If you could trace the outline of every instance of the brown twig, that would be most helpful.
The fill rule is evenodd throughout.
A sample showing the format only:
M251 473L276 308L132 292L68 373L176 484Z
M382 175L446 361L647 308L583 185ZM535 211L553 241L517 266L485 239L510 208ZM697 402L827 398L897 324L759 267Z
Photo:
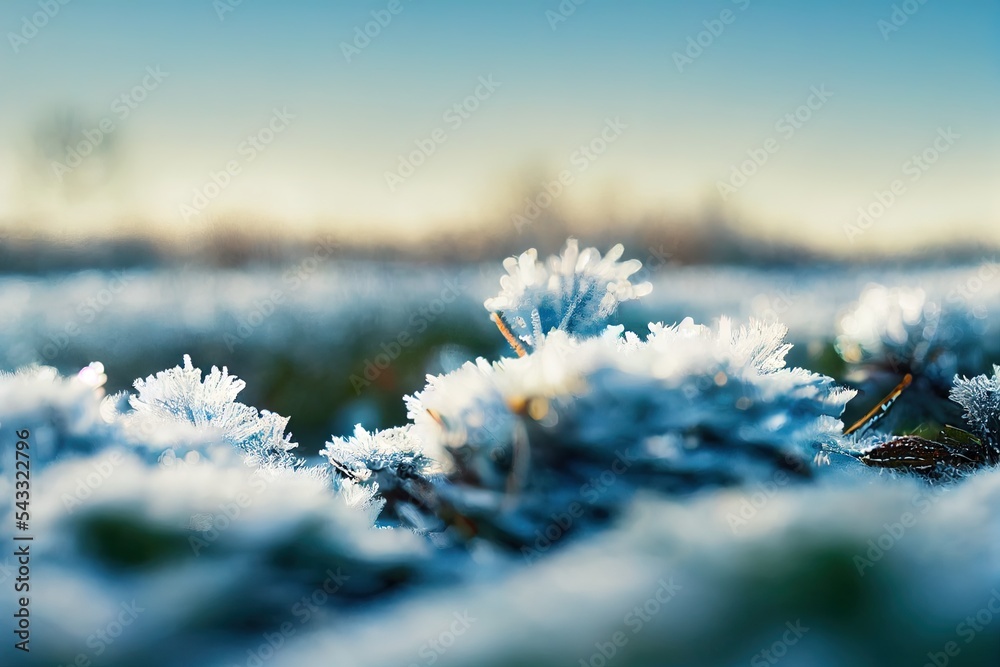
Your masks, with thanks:
M887 411L898 397L909 387L912 382L913 378L911 374L907 373L899 384L883 399L876 405L863 417L850 427L844 430L844 435L849 435L868 425Z
M496 325L506 340L511 346L519 357L524 357L526 352L520 343L512 333L501 312L495 312L491 314L491 319Z

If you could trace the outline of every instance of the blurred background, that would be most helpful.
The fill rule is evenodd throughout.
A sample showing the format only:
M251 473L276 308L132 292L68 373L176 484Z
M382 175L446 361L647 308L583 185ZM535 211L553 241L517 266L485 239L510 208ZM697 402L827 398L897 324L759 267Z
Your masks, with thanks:
M0 59L4 93L0 108L0 222L11 242L72 242L75 254L111 239L154 244L159 251L188 252L209 242L237 245L247 237L287 243L327 232L352 244L458 255L523 246L538 237L607 230L677 237L727 231L763 243L801 246L825 255L850 256L1000 240L997 198L1000 85L996 35L1000 9L995 2L910 3L725 0L709 3L677 2L524 1L497 3L374 1L281 4L199 0L83 3L4 2L0 18L8 43ZM860 239L844 232L898 178L906 186ZM526 208L565 170L573 181L534 217ZM234 162L241 173L212 180Z
M0 6L6 45L0 49L0 302L5 370L36 361L70 372L96 359L105 362L113 390L193 354L196 365L224 364L250 380L245 402L293 416L290 429L317 449L328 434L345 432L357 421L384 427L406 419L399 395L422 388L426 372L441 372L477 355L497 356L504 348L480 303L498 287L499 259L531 247L555 253L570 234L603 250L620 240L657 287L649 304L622 313L634 327L651 320L759 314L789 322L793 340L814 342L793 361L833 374L838 362L831 348L839 312L870 281L890 272L896 282L935 290L944 299L993 262L1000 239L999 6L993 2L692 2L520 1L487 3L390 1L268 3L198 0L168 2L18 0Z

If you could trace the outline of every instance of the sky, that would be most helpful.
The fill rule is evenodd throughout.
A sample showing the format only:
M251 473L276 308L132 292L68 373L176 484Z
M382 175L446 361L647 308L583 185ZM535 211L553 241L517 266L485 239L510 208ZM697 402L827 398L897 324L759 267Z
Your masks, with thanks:
M750 232L834 249L900 248L951 241L1000 241L1000 3L968 0L859 1L719 0L700 2L583 0L266 2L262 0L196 0L152 1L18 0L0 4L0 227L10 234L188 233L223 219L302 232L320 229L374 238L393 236L431 237L438 231L533 222L549 214L584 224L693 219L718 211Z

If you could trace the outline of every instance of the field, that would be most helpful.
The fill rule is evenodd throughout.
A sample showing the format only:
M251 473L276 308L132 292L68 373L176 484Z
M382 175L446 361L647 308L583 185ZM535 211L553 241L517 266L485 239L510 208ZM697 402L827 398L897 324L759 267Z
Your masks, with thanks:
M651 360L612 361L599 336L569 336L570 355L529 335L519 340L531 353L518 360L482 303L498 292L500 265L435 265L308 259L286 265L222 270L196 266L0 276L0 367L20 374L0 376L0 433L4 439L0 507L8 525L17 517L14 441L25 441L31 468L31 664L176 665L195 651L206 665L632 665L691 664L898 665L989 664L1000 655L1000 522L987 510L1000 504L1000 475L991 465L924 475L867 467L851 455L903 433L933 434L946 424L967 428L961 408L947 398L955 375L992 377L1000 360L1000 270L991 258L959 265L794 267L678 266L651 256L629 280L653 284L649 296L623 299L612 320L640 337L617 350ZM874 407L908 372L914 379L885 419L849 438L840 431ZM509 359L489 389L467 361ZM410 445L436 423L450 436L418 453ZM264 412L229 414L238 384L213 365L246 382L237 400ZM643 347L650 321L668 325L655 349ZM456 374L406 404L402 397L426 390L427 375ZM0 579L14 582L17 563L0 558ZM478 428L501 444L487 455ZM787 326L785 352L775 322ZM5 618L19 612L3 597ZM505 396L493 413L491 391ZM527 471L517 450L529 446ZM768 450L787 458L771 464Z

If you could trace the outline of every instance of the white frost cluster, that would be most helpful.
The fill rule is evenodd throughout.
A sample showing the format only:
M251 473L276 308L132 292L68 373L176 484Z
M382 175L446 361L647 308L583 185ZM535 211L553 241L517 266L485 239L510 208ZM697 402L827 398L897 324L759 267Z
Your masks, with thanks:
M28 429L33 447L32 462L34 466L42 466L58 458L94 452L118 441L118 433L102 418L101 405L104 392L100 387L88 382L81 376L69 377L60 376L54 367L34 366L11 373L0 372L0 421L5 433L12 437L15 431ZM14 458L11 454L0 459L0 479L6 478L6 469L14 467Z
M536 347L551 330L558 330L582 337L598 335L620 303L644 296L652 290L648 282L634 284L628 279L642 268L639 260L619 261L624 251L622 244L613 246L604 257L594 248L579 249L577 240L569 239L561 255L551 257L544 264L538 261L536 249L530 249L516 258L511 257L503 262L508 275L501 277L501 293L485 301L486 310L503 316L517 338L532 347Z
M128 397L129 403L140 419L187 423L196 427L218 429L226 442L248 453L256 462L289 465L291 461L290 451L297 446L284 431L289 419L265 410L261 411L234 400L246 386L245 382L229 374L225 367L221 370L213 366L210 374L202 380L202 369L193 367L190 356L184 355L184 365L169 369L135 382L137 395Z
M340 485L341 495L346 495L351 503L368 509L374 521L382 511L388 497L393 500L389 507L389 516L382 516L384 520L393 521L401 513L413 515L406 505L417 492L413 487L414 480L423 480L434 473L436 466L423 452L418 439L413 435L411 425L369 433L359 424L350 438L333 437L320 453L327 458Z
M641 458L660 468L739 477L745 463L760 461L765 472L785 463L807 466L823 445L837 442L842 425L838 416L855 392L837 387L832 379L785 365L784 327L754 322L737 329L725 318L716 330L687 320L675 326L652 325L646 339L611 328L603 336L581 340L564 335L552 335L531 355L489 364L481 359L447 375L430 378L426 389L407 399L409 413L428 452L452 452L455 464L494 486L506 474L486 474L515 449L519 423L534 433L528 443L554 441L558 449L610 458L618 447L634 447ZM532 459L545 460L545 450L531 446Z
M355 427L354 435L347 438L334 437L321 452L330 462L362 480L367 480L372 474L383 470L409 466L419 467L423 458L419 444L411 433L411 427L407 426L368 433L360 424Z
M950 394L952 400L965 408L965 418L976 435L1000 457L1000 365L994 365L992 377L981 375L971 378L956 377L954 386Z
M541 264L532 250L506 262L501 294L485 302L529 349L523 355L491 363L481 358L445 375L429 376L425 389L405 398L412 428L373 436L360 428L349 441L334 440L325 452L348 479L372 468L364 460L395 461L416 451L440 464L443 474L416 491L412 482L404 499L423 514L412 525L429 525L435 518L458 522L460 528L513 547L527 542L538 526L550 521L551 510L584 499L586 519L618 512L639 488L671 493L771 479L778 471L801 479L812 475L842 443L840 414L855 392L837 386L831 378L786 365L785 326L752 320L739 328L723 317L716 328L696 324L689 318L674 326L652 323L645 338L607 323L619 302L646 294L649 285L633 285L627 280L639 267L638 262L618 262L623 250L617 245L603 260L593 248L580 252L571 240L562 255ZM419 477L422 472L410 464L409 471Z

